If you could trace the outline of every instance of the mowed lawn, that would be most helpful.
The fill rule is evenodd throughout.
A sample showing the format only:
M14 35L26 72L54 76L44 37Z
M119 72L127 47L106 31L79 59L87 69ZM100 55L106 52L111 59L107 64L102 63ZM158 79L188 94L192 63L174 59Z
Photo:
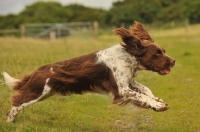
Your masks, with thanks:
M85 132L196 132L200 131L200 75L199 71L200 60L199 56L200 52L200 25L189 26L187 34L184 28L180 28L165 30L150 30L150 34L154 38L155 42L162 46L166 50L167 54L176 59L176 64L169 75L165 76L161 76L150 71L140 71L136 80L139 82L149 87L155 95L163 99L170 107L170 109L164 112L155 112L150 109L149 110L137 108L131 105L127 105L123 107L113 105L111 96L100 95L96 94L74 95L65 97L61 96L55 96L31 106L20 112L15 123L6 123L6 113L11 107L9 98L15 91L11 91L4 83L3 78L0 74L0 131L3 132ZM54 41L25 38L4 37L0 38L0 71L5 71L14 77L18 77L32 72L40 66L47 64L75 57L109 47L120 42L120 39L111 32L107 33L102 33L97 37L87 34L72 36Z

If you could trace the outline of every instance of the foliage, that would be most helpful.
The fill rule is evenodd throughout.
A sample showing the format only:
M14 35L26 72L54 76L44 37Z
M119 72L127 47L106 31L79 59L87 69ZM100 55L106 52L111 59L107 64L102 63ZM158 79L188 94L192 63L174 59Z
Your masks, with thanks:
M106 11L101 9L97 9L85 7L84 6L75 4L67 6L63 6L60 4L56 2L38 2L33 4L26 7L24 11L23 11L17 15L0 16L0 29L15 28L19 28L21 24L34 23L60 23L71 22L90 21L99 21L102 25L103 23L104 17L106 13Z
M106 11L102 9L97 9L81 6L83 5L71 4L73 5L66 6L65 9L72 11L72 15L69 19L70 22L74 22L89 21L98 21L102 24L104 24L104 20L103 22L105 16L107 12L108 11Z
M149 23L147 24L158 23L167 23L172 21L176 22L182 21L187 18L192 23L196 23L200 22L200 12L198 11L200 6L200 1L194 0L196 1L180 0L119 0L114 2L111 9L107 11L107 10L86 7L81 5L74 4L66 6L64 6L56 2L42 2L40 1L28 6L21 12L17 15L0 16L0 29L19 28L21 24L32 23L58 23L69 22L92 21L97 21L103 26L120 26L123 24L127 26L127 27L131 25L135 21L139 21L143 23Z
M20 22L27 23L48 23L65 22L69 20L69 19L72 15L72 11L65 9L64 11L64 7L60 4L55 2L38 2L34 4L26 7L26 9L19 14L18 18Z
M160 8L160 6L155 2L157 1L151 0L152 1L146 0L126 0L122 1L118 1L114 3L112 8L109 12L108 15L111 16L109 22L114 24L118 26L123 23L130 26L135 20L144 23L152 23L157 16L158 12Z
M200 12L198 11L200 6L200 1L196 0L191 2L186 1L182 1L181 6L185 8L184 9L182 13L186 15L184 16L190 19L189 20L193 23L199 23L200 21ZM187 8L184 6L187 5Z
M15 15L10 14L6 16L0 16L0 29L6 29L13 28L11 29L15 28L19 28L19 25L18 27L19 23L17 23L16 19L17 21L17 16Z

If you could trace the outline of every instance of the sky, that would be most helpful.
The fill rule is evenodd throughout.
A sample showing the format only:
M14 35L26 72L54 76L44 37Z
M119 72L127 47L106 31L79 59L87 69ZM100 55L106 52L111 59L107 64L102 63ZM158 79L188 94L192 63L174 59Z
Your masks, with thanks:
M108 9L111 7L113 2L118 0L0 0L0 15L6 15L11 13L13 14L17 14L25 9L25 6L30 5L38 1L55 1L61 3L63 5L68 5L74 3L75 3L90 7L95 7L99 8Z

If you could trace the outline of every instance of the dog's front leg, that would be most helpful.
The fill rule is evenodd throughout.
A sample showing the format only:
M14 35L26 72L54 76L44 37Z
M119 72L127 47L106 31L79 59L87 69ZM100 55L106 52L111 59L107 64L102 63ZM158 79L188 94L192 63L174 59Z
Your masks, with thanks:
M162 102L157 101L155 97L154 99L154 96L148 88L141 89L142 92L134 91L133 89L129 88L129 84L131 84L133 76L133 74L130 74L134 72L132 68L133 66L125 61L121 60L122 61L118 60L119 61L113 61L113 65L114 64L120 68L116 68L112 67L110 68L113 72L113 74L117 84L119 93L123 100L123 102L127 102L130 101L144 108L151 108L156 111L164 111L168 109L169 108L167 104L165 104ZM142 86L138 84L137 84L134 86ZM146 93L148 94L143 94ZM146 90L147 89L149 90Z
M142 93L150 97L151 97L159 102L163 102L163 100L161 98L155 97L149 88L139 83L134 80L132 80L130 86L129 84L129 88L135 91L141 92Z
M156 111L164 111L168 109L169 108L167 104L165 104L162 102L160 102L154 99L153 98L146 95L142 93L138 92L135 91L129 88L128 89L128 85L127 88L122 88L120 91L121 96L122 94L123 100L132 100L130 101L135 103L133 104L137 104L135 105L145 108L151 108Z

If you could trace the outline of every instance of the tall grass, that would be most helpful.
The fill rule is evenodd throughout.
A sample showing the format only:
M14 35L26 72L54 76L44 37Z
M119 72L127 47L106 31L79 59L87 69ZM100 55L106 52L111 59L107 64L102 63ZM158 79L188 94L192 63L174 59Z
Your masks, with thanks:
M195 132L200 130L200 102L199 104L200 96L200 80L199 82L200 75L198 72L200 60L199 59L200 39L199 37L200 25L189 27L189 31L186 35L184 28L165 30L151 30L150 32L156 43L165 48L168 54L176 59L176 65L172 70L171 74L166 76L161 76L156 73L145 71L140 72L137 81L151 88L151 89L155 95L164 99L164 101L170 105L170 109L168 111L159 113L149 110L140 109L130 105L123 107L112 105L112 97L101 95L87 94L83 95L74 95L66 97L59 96L55 96L27 108L19 113L16 123L6 123L6 118L5 114L10 108L9 96L15 92L9 90L4 84L2 75L0 79L0 105L1 109L0 114L0 131L5 132L24 132L34 131L39 132L43 131L58 132L119 132L136 132L140 131L145 132ZM0 38L0 70L5 71L15 77L18 77L26 73L30 73L40 66L47 64L71 58L96 51L97 50L106 48L119 42L120 40L117 36L110 34L102 34L95 38L89 35L84 35L72 36L51 42L47 40L42 40L27 38L16 38L8 37Z

